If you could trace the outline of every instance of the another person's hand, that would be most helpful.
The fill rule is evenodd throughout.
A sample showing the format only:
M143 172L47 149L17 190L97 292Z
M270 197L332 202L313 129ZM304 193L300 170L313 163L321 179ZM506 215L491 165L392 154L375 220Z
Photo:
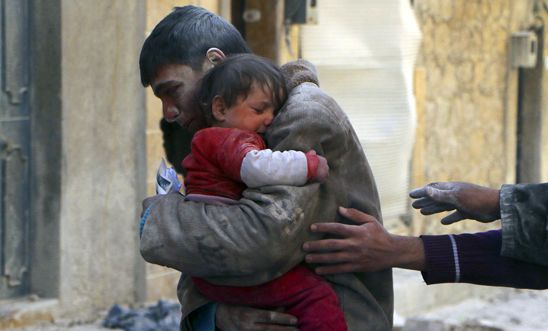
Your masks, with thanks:
M439 182L435 183L431 183L423 187L415 189L410 192L410 197L417 200L412 203L413 208L420 210L423 215L429 215L441 212L454 210L456 211L440 220L444 224L450 224L465 219L473 219L482 222L490 222L500 218L499 190L468 183L460 182Z
M339 210L340 214L356 222L358 225L350 225L339 223L316 223L311 226L311 231L339 237L335 239L324 239L308 242L303 245L303 249L307 252L305 259L306 263L321 264L314 270L319 274L328 274L354 272L368 272L381 270L392 267L399 267L420 270L424 267L424 248L420 238L399 236L388 233L384 227L372 216L354 209L346 209L341 207Z
M298 331L297 324L297 319L295 316L279 312L257 309L248 307L219 304L216 313L216 327L224 331Z

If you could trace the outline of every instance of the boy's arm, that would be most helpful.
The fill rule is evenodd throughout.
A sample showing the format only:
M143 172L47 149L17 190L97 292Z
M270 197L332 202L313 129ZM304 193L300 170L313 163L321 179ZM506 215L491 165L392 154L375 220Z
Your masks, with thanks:
M214 283L236 286L261 284L283 274L304 259L301 244L312 237L307 227L315 220L307 217L306 210L317 208L315 200L309 198L317 194L319 184L313 184L302 187L280 186L265 187L255 190L247 189L239 204L233 205L221 206L185 201L182 195L175 193L149 198L143 204L146 216L141 239L141 254L148 262L170 267L193 276L204 277Z

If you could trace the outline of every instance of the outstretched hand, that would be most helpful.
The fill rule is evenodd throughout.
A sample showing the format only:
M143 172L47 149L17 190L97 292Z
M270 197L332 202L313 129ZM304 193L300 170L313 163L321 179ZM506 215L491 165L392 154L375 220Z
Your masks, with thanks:
M318 223L311 226L311 231L336 236L337 239L331 238L307 242L302 247L307 253L305 259L306 263L320 264L314 271L319 274L328 274L354 272L367 272L381 270L392 267L400 267L421 270L424 263L424 255L422 242L419 238L399 236L388 233L379 221L372 216L354 209L340 208L339 209L340 214L356 222L356 225L352 225L337 223Z
M482 222L489 222L500 219L499 190L463 182L437 182L412 190L409 195L412 199L418 199L411 204L415 209L419 209L423 215L429 215L446 211L456 210L441 220L442 224L450 224L465 219L473 219Z
M297 318L291 315L279 312L259 309L248 307L219 304L216 314L216 325L220 330L227 331L298 331L297 324Z

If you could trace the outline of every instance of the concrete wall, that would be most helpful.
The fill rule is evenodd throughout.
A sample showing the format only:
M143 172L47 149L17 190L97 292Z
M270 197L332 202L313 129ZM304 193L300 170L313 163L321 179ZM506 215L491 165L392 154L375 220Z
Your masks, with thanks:
M461 180L497 187L503 183L514 182L516 169L517 71L509 66L508 40L512 32L527 28L531 21L531 0L480 0L476 1L462 0L445 1L429 0L415 0L414 7L423 35L423 42L417 65L419 74L417 78L418 96L418 133L413 169L415 186L434 181ZM424 233L457 232L483 228L476 223L466 226L462 224L449 227L440 227L433 216L425 220L416 217L415 232Z
M36 179L34 252L32 276L32 292L41 296L58 297L62 314L85 317L97 309L105 309L114 303L131 303L143 299L144 281L144 266L138 250L138 223L141 201L145 194L145 124L144 91L140 85L138 66L138 58L145 26L145 1L125 0L104 0L90 1L52 0L33 2L34 20L34 117L33 150L37 152L34 172Z

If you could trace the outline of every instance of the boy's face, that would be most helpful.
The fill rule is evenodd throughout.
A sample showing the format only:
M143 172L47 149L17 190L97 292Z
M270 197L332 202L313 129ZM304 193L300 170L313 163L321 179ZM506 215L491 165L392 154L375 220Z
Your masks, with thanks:
M194 71L190 66L181 64L167 64L158 69L154 78L151 82L151 87L154 93L162 101L163 116L166 121L171 122L176 122L190 131L195 132L200 129L206 127L205 119L198 107L194 104L193 91L198 80L203 76L203 72L199 71Z
M254 84L245 100L243 96L239 97L235 103L224 111L223 120L218 122L219 126L223 127L236 128L252 131L260 133L264 133L273 120L274 114L274 107L272 103L272 97L270 92L263 89Z

